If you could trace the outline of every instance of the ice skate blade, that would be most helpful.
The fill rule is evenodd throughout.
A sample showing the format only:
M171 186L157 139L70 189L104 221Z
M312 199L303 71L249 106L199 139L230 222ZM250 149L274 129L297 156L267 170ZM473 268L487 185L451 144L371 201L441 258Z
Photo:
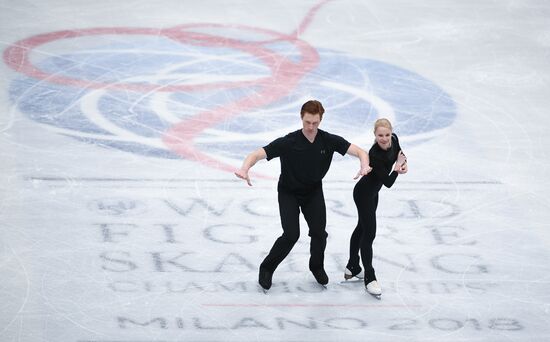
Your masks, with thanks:
M363 278L358 276L348 277L344 276L344 281L339 282L342 284L347 283L355 283L361 281L363 281Z
M383 294L379 293L381 294L376 294L372 293L365 289L366 292L370 295L379 300L381 300L381 295Z
M318 287L319 286L324 290L328 290L328 287L326 283L325 285L317 283Z
M345 274L344 273L344 278L346 281L348 280L357 279L361 279L361 280L364 278L357 275L353 276Z

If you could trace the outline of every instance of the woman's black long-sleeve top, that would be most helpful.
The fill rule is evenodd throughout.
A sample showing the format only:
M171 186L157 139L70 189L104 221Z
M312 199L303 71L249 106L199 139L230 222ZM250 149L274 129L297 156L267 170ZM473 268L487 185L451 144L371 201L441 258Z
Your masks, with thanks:
M367 191L371 193L377 193L383 185L389 188L393 185L398 175L397 171L392 171L392 166L396 162L400 149L401 151L398 138L396 134L392 132L392 141L391 146L388 150L384 150L375 142L369 151L370 166L372 167L372 171L360 180L357 185L361 185L363 191Z

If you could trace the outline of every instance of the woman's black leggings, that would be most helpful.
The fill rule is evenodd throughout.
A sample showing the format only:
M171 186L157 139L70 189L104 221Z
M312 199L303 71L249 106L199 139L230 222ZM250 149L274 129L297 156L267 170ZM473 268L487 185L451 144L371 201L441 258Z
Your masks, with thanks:
M373 190L366 182L360 182L355 185L353 195L358 214L358 223L352 234L350 241L350 254L348 266L353 268L359 266L359 251L365 273L365 283L376 279L375 273L372 264L373 252L372 247L376 234L376 211L378 203L378 191Z

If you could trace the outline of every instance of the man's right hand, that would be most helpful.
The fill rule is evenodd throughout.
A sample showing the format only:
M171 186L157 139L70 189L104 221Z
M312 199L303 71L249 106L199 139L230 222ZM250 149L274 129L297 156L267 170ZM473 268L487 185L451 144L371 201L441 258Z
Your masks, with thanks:
M240 169L233 173L237 176L237 177L241 179L246 180L248 185L251 186L252 186L252 184L249 177L248 172L241 169Z

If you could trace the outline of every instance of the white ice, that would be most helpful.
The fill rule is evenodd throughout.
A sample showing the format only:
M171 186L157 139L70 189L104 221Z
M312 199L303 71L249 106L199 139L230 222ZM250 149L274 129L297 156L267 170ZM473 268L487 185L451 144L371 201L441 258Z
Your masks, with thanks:
M4 53L0 69L0 338L3 342L66 341L123 342L170 341L550 341L550 189L549 175L550 119L550 3L542 1L360 0L327 1L104 1L4 1L0 1L0 45ZM349 238L357 219L352 193L359 164L354 157L337 155L324 182L329 234L325 266L331 282L324 290L308 271L309 239L303 219L301 239L275 273L273 288L265 295L257 285L257 267L281 232L277 206L278 160L260 162L253 169L252 188L236 178L229 169L239 167L246 154L285 133L300 128L299 107L308 98L317 98L328 106L321 127L367 149L371 146L373 118L383 115L392 118L409 161L409 173L398 178L393 188L381 190L374 264L383 292L381 301L366 294L361 282L342 282ZM192 153L166 143L164 134L181 122L190 124L171 136L194 144ZM318 53L320 64L307 71L308 64L291 71L285 61L301 62L300 41L313 64ZM259 83L289 69L288 77ZM239 101L249 101L234 111L227 109ZM439 125L445 109L450 122ZM81 32L71 38L60 31Z

